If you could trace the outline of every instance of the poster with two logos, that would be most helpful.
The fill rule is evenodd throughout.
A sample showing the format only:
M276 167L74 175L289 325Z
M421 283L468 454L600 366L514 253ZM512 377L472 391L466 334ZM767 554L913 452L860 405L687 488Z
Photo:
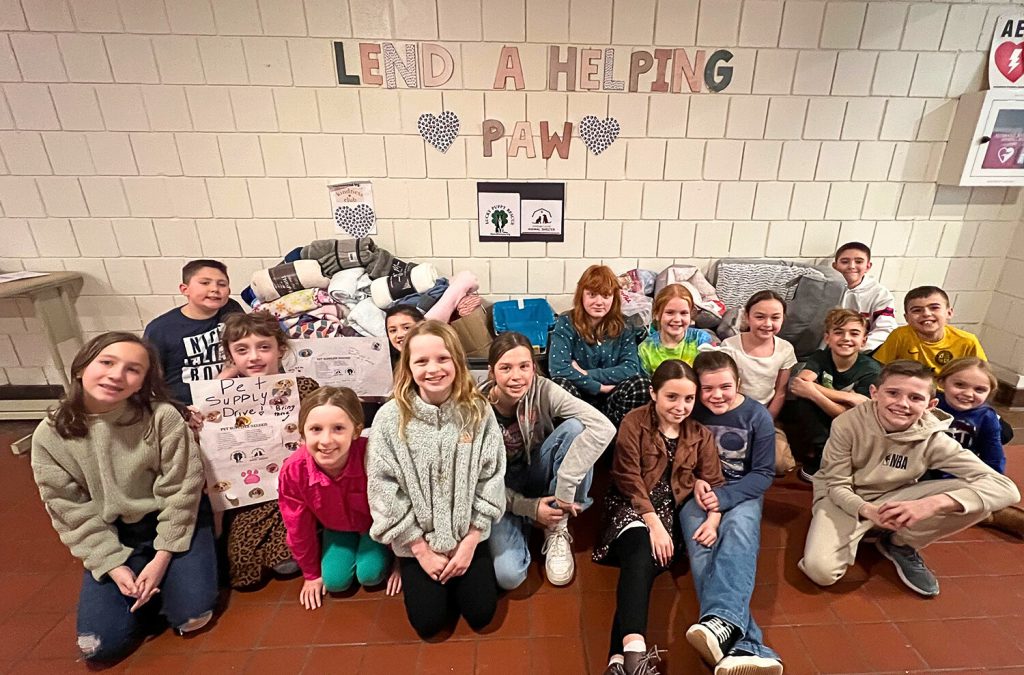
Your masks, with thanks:
M564 238L564 213L565 183L494 183L478 182L477 186L478 204L478 235L481 242L517 241L522 242L562 242Z

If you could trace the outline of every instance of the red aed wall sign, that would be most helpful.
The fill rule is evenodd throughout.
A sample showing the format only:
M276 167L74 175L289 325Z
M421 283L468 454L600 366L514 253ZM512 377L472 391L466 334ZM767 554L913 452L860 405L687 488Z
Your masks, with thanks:
M1024 13L999 16L995 26L989 61L989 87L1024 87Z

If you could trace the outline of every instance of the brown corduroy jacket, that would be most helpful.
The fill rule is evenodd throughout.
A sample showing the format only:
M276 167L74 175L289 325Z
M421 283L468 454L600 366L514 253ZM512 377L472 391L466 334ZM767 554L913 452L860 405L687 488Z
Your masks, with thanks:
M669 458L658 429L654 402L628 412L620 425L612 468L612 480L619 491L630 500L638 516L655 510L649 498L650 492L663 475L668 464ZM724 485L724 479L714 437L707 428L688 417L681 424L680 435L670 476L670 482L676 504L681 504L689 497L698 478L707 481L713 487Z

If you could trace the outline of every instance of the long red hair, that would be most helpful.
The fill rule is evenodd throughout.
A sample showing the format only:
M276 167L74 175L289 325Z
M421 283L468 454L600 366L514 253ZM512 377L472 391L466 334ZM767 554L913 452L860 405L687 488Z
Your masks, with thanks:
M585 270L577 284L570 316L574 328L587 344L594 344L608 338L614 339L619 337L625 328L625 322L621 309L621 300L620 287L616 276L609 267L601 265L592 265ZM591 325L589 316L584 309L582 300L585 291L611 297L611 307L605 316L595 325Z

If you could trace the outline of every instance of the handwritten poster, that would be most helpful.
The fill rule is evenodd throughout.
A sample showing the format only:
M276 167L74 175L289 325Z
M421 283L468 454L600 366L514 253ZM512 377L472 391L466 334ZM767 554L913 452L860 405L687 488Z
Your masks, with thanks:
M296 358L295 365L288 369L292 373L312 378L322 386L340 386L349 387L360 397L385 397L391 394L394 385L387 340L383 338L367 337L325 337L299 340L292 342Z
M194 403L204 418L200 442L209 496L214 509L220 511L278 499L278 472L285 458L298 449L301 441L298 431L299 396L295 376L288 374L195 382L190 385Z

